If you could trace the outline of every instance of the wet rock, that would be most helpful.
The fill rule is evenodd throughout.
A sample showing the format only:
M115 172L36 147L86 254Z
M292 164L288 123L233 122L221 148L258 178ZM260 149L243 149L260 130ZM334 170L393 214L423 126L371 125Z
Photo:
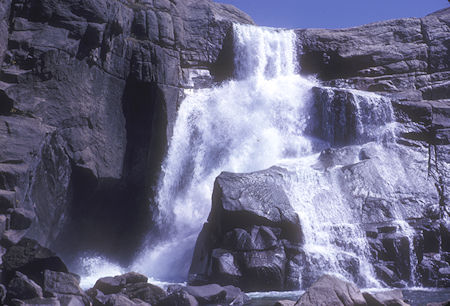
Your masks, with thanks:
M16 198L15 195L16 194L14 191L0 190L0 213L6 213L8 209L14 208Z
M403 296L402 291L397 289L398 290L394 290L379 292L364 292L363 295L367 303L367 305L380 306L388 305L397 306L405 306L409 305L407 304L403 301Z
M185 291L183 290L179 290L169 294L168 296L162 299L158 302L157 306L170 306L174 305L187 306L198 306L199 304L197 300L191 295Z
M230 305L243 305L247 302L249 301L249 297L243 292L242 292L240 288L229 285L222 287L226 290L225 302Z
M129 272L122 275L118 276L119 279L124 279L124 280L126 284L143 283L147 283L148 279L148 277L139 273L135 272Z
M374 266L377 277L384 282L389 286L395 286L400 280L396 273L390 269L386 266L379 264L374 265Z
M239 228L245 228L252 224L259 225L266 225L283 229L281 235L287 237L291 240L301 242L301 230L298 218L281 186L281 179L283 171L278 168L274 167L267 171L241 175L223 172L216 180L213 195L213 200L211 212L208 221L220 223L220 230L225 233L228 229Z
M322 305L360 305L362 306L367 304L360 290L353 284L342 280L334 276L328 275L324 275L309 288L306 291L300 298L295 305L303 306Z
M46 269L44 272L44 279L43 288L44 292L55 293L59 294L72 295L84 295L83 290L79 286L80 281L80 277L77 275L69 273L51 271Z
M96 282L93 288L99 290L104 294L106 295L110 294L119 293L126 283L124 278L116 277L103 277L96 281Z
M279 300L281 301L277 301L273 306L293 306L297 303L295 301L287 300Z
M11 278L15 271L18 271L26 275L39 284L43 284L43 279L44 271L47 270L67 273L68 269L62 260L54 253L48 249L41 246L35 240L24 238L17 244L9 248L3 257L3 265L7 279Z
M19 272L16 272L14 277L9 281L7 290L7 294L9 299L17 298L26 300L35 298L39 297L43 297L43 292L41 287L32 280L25 275Z
M187 286L186 291L191 295L196 298L198 302L202 304L206 304L219 303L225 301L226 296L227 294L226 290L222 287L216 284L208 284L210 285L198 286Z
M139 299L152 305L156 304L162 299L166 297L167 295L165 291L159 287L148 283L129 283L131 284L126 284L122 293L130 299Z
M34 213L31 211L21 208L16 208L11 212L11 216L10 223L11 229L18 230L24 230L30 227L35 217Z
M202 284L210 282L216 282L222 285L232 285L251 291L292 289L296 285L291 282L287 285L287 279L293 279L299 272L290 268L286 274L286 268L291 258L298 253L298 247L302 240L302 233L298 216L291 206L281 184L284 169L274 167L269 170L247 174L239 174L223 173L216 179L211 213L197 241L188 281L192 284Z
M3 232L1 236L1 240L0 241L1 245L7 248L14 245L18 244L25 235L26 235L27 231L25 230L16 230L8 229Z
M137 303L133 301L126 296L122 294L110 294L108 295L100 295L95 298L94 299L94 305L114 306L125 305L142 305L141 303Z

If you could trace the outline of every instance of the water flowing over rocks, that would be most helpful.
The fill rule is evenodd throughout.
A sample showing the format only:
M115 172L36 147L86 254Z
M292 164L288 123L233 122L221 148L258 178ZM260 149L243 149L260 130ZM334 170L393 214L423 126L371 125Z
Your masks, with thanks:
M449 173L447 132L449 120L448 58L444 54L447 49L449 9L422 18L390 21L344 30L298 30L297 48L299 52L301 74L317 74L323 81L312 88L312 103L308 110L313 120L307 121L303 133L325 142L325 150L312 146L312 153L319 152L317 159L305 159L280 166L283 174L276 187L269 179L247 186L250 195L262 195L254 201L246 201L246 192L236 183L235 195L226 189L225 203L236 201L240 210L251 210L259 205L263 207L268 195L283 190L278 202L284 203L284 195L299 215L301 240L297 241L296 261L294 267L284 251L275 248L284 239L275 235L270 245L277 256L268 260L276 266L271 270L293 273L300 282L293 285L305 287L318 277L317 271L338 273L362 286L385 286L402 287L418 285L447 287L448 281L447 271L449 266L446 243L449 199L448 191ZM236 255L243 251L240 244L229 244L230 237L236 236L243 245L253 235L254 218L229 218L235 224L232 232L226 233L230 228L228 219L215 217L217 209L217 195L223 192L219 183L224 175L230 180L241 181L243 175L226 173L218 177L214 186L211 213L198 238L190 273L190 281L229 283L233 284L251 275L241 271L246 261ZM270 168L247 176L271 177L275 168ZM425 87L415 82L428 78L437 81ZM254 290L265 290L260 274L259 283L253 281ZM281 281L270 285L272 289L286 288ZM430 24L447 30L429 29ZM432 35L438 41L431 43L427 38ZM388 44L396 51L384 51ZM381 34L373 36L368 31Z
M303 29L287 31L232 25L253 23L250 17L231 6L204 0L80 0L5 0L0 3L0 251L3 259L0 298L18 304L86 304L94 301L100 305L199 304L210 298L223 303L246 301L230 284L248 290L287 290L307 287L325 272L337 273L361 286L411 286L448 287L450 283L450 232L449 219L450 153L449 8L421 18L391 20L348 29ZM188 278L194 284L218 283L217 288L163 290L150 284L143 275L130 274L99 280L97 286L85 293L79 287L80 281L48 247L55 249L72 264L87 250L129 263L149 231L149 253L143 254L164 271L156 275L173 280L170 269L185 280L187 268L172 265L171 259L189 265L195 238L208 214L213 190L212 208L198 238ZM315 81L305 80L304 76L317 76ZM261 51L268 44L273 52Z

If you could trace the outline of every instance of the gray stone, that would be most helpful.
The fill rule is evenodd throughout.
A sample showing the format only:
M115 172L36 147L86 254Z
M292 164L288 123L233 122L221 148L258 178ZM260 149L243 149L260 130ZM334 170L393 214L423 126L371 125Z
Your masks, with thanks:
M224 288L216 284L208 284L210 285L198 286L187 286L185 291L197 299L200 304L206 304L219 303L224 302L226 298L227 292Z
M298 216L292 207L282 187L282 182L283 170L277 167L273 167L266 171L256 172L248 174L235 174L224 172L216 179L213 195L213 200L211 212L208 218L208 222L220 224L221 231L225 232L229 229L240 227L244 227L248 224L266 224L269 226L278 227L283 230L282 236L288 237L294 241L301 241L301 230Z
M213 195L213 200L211 212L197 241L193 259L189 273L189 283L195 285L214 282L223 285L231 285L239 287L247 291L279 290L296 287L291 281L288 286L285 280L294 276L295 272L290 270L287 276L285 268L289 261L282 240L287 242L289 246L299 245L302 240L302 233L298 216L293 209L282 186L283 178L287 173L282 168L272 167L266 171L262 171L246 174L235 174L223 172L216 180Z
M159 287L148 283L129 283L131 284L126 284L122 292L125 295L130 299L138 299L153 305L157 304L161 300L167 296L165 291Z
M15 208L11 213L10 225L11 229L18 230L24 230L30 227L35 217L34 213L32 211L21 208Z
M43 297L42 288L32 280L25 275L19 272L16 272L15 275L8 284L7 292L8 298L32 299L33 298Z
M57 272L49 270L44 270L44 279L43 288L44 292L56 293L60 294L73 295L84 295L83 290L79 286L80 279L78 275L70 274L72 273Z
M364 292L363 295L368 305L379 306L386 306L390 305L395 306L405 306L409 305L407 304L403 301L403 295L401 290L397 289L395 290L386 291L378 292Z
M191 295L185 291L183 290L179 290L174 292L169 294L169 295L158 302L157 306L170 306L174 305L185 306L198 306L199 304L197 300Z
M344 281L334 276L328 275L324 275L309 288L306 291L300 298L295 305L303 306L324 305L342 305L349 306L358 305L363 306L367 305L362 293L360 291L354 284Z
M45 270L49 270L59 272L69 272L63 261L54 253L48 249L43 247L35 241L27 238L22 238L19 243L9 248L3 257L3 265L7 278L12 277L16 270L21 272L40 284L43 284L43 275Z
M19 306L60 306L61 304L58 300L58 299L54 297L49 298L45 298L39 297L41 298L36 298L23 300L15 299L12 300L12 305Z
M125 287L126 283L124 278L116 277L104 277L97 280L94 286L94 289L98 289L99 290L105 295L118 293L122 290L121 289Z

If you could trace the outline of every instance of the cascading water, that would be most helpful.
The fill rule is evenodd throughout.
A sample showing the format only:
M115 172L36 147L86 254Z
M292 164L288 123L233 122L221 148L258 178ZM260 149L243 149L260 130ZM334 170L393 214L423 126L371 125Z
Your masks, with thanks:
M290 174L286 179L285 188L292 204L299 215L305 238L306 263L302 275L311 279L326 272L338 274L367 286L378 286L369 261L369 249L364 230L359 225L362 217L357 206L349 197L350 191L343 189L341 182L345 173L338 165L317 167L324 155L319 156L319 152L333 145L350 144L361 145L370 141L381 142L389 135L393 114L390 101L377 95L353 90L340 90L339 95L349 96L343 105L331 88L317 87L316 81L303 78L297 73L295 37L295 32L234 24L235 79L212 88L186 91L186 96L179 109L168 153L162 168L157 199L160 209L159 225L163 234L159 243L150 246L135 263L135 268L157 279L169 281L185 281L190 263L196 238L209 213L214 179L223 171L236 172L247 172L264 169L277 164L287 169ZM356 155L354 162L360 161Z

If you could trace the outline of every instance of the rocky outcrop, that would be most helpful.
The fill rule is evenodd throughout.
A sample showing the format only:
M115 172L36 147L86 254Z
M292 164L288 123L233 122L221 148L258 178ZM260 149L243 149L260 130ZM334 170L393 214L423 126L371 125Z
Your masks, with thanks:
M189 77L197 70L202 70L204 75L212 71L232 22L252 23L249 17L231 6L214 3L208 0L196 1L171 1L167 0L143 1L116 0L112 1L3 1L0 5L0 136L2 140L0 151L0 200L5 221L2 233L6 244L17 243L32 223L27 235L48 246L58 240L58 247L71 253L80 248L94 248L123 257L124 244L135 248L155 208L149 200L170 135L181 93L181 88L195 85ZM64 244L75 235L79 244ZM113 243L109 237L116 237Z
M339 206L350 208L346 211L353 223L362 228L369 252L367 256L377 278L386 286L402 287L416 283L434 287L448 287L448 222L450 207L448 186L450 182L449 138L450 102L448 42L449 38L450 8L424 17L394 20L354 28L334 30L316 29L297 30L300 68L303 75L315 74L320 80L320 85L312 89L312 119L307 124L306 133L328 143L331 147L321 152L310 180L318 180L325 188L319 192L309 190L316 197L315 204L334 210ZM253 207L265 207L266 196L274 192L281 201L272 201L275 208L288 194L295 194L296 190L309 187L308 171L293 173L287 167L246 174L221 174L216 181L210 217L198 238L190 275L192 281L214 281L237 284L250 273L241 271L247 262L240 244L229 242L231 237L240 237L232 241L251 241L258 231L250 228L259 224L251 214L241 219L234 215L235 211L246 210L253 211ZM275 256L272 263L280 263L270 271L296 271L288 273L301 278L303 287L318 276L309 267L316 258L303 257L302 239L295 241L297 253L290 258L276 247L283 240L274 232L272 246ZM354 276L360 274L359 268L363 254L349 257L345 252L354 248L355 241L348 244L338 235L351 235L351 228L335 223L333 228L327 230L334 246L343 252L335 255L345 257L342 273L360 285L361 280ZM230 217L216 217L217 204L233 203ZM279 282L270 285L268 290L287 288ZM224 178L236 182L222 191ZM299 211L300 219L307 223L308 213ZM337 190L343 197L335 197L327 188ZM254 176L271 179L251 182ZM252 279L252 284L263 290L263 285ZM266 279L281 279L281 273ZM273 180L275 170L282 178ZM282 188L289 189L286 193L277 194ZM303 223L297 231L301 236ZM303 184L292 185L293 180Z
M173 285L168 287L167 291L155 285L148 283L148 278L142 274L131 272L121 275L100 278L91 289L85 291L80 288L80 277L76 274L69 272L61 259L48 249L40 245L35 241L24 237L18 244L9 248L3 258L3 262L0 269L0 303L7 305L107 305L111 306L134 305L156 305L161 306L184 305L195 306L208 304L223 305L243 305L250 299L239 288L232 286L222 287L216 284L210 284L203 286L189 286Z
M253 23L248 16L232 7L205 0L113 0L56 1L6 0L0 4L0 253L5 254L3 266L7 277L33 286L32 282L56 296L44 297L35 289L34 298L51 304L63 297L76 300L85 298L77 289L77 280L51 251L23 237L33 237L46 247L52 245L75 257L76 250L93 249L123 259L134 252L157 209L150 200L184 88L205 86L232 76L229 30L232 22ZM345 130L336 116L331 130L322 123L311 127L311 134L331 142L334 147L322 152L317 167L327 173L336 165L342 188L348 191L356 190L350 199L370 243L372 260L378 277L387 285L402 286L411 275L411 258L416 258L418 276L423 284L430 286L449 286L449 227L443 216L448 213L450 176L449 131L449 70L448 41L450 10L446 9L425 17L394 20L349 29L335 30L310 29L297 31L300 66L304 75L316 74L324 86L313 89L316 99L330 101L328 107L341 112L349 124ZM289 175L283 169L273 168L256 174L241 175L223 174L216 184L213 209L198 241L191 272L191 282L202 283L213 278L222 284L235 284L247 289L278 290L296 288L300 277L302 229L279 180L279 175ZM360 93L337 88L345 87L374 92L392 100L396 119L400 123L395 146L389 149L399 168L378 161L381 153L369 145L358 148L348 145L356 124L351 115ZM128 292L127 297L117 292L98 295L102 303L130 303L138 296L150 296L154 290L143 281L123 285L120 279L118 287ZM399 214L415 229L414 248L401 226L390 223ZM194 303L188 291L178 291L162 297ZM387 167L396 174L395 180L388 181ZM66 284L61 287L54 285L55 279ZM348 267L354 267L355 258L350 258ZM377 186L366 193L365 186ZM309 272L301 277L312 278Z
M64 262L54 253L48 249L40 245L37 241L26 238L22 238L18 243L7 248L6 252L2 257L0 286L1 290L0 301L3 304L14 305L39 305L43 304L48 305L90 305L90 299L79 286L80 280L79 276L69 272Z
M406 100L431 100L448 99L448 72L450 63L447 55L448 51L449 9L447 8L422 18L409 18L385 21L347 29L330 30L320 29L312 29L298 30L299 42L299 47L302 51L300 60L303 73L308 73L318 74L319 78L327 81L331 84L338 84L344 87L352 87L369 91L389 93L391 96Z
M131 272L126 274L112 277L106 277L98 280L93 288L89 289L87 293L93 300L94 305L134 305L157 305L161 306L178 305L186 305L190 306L203 305L218 305L222 304L235 305L243 305L249 299L240 289L232 286L228 286L222 287L216 284L210 284L203 286L190 286L172 285L168 287L167 292L157 286L147 283L147 277L134 272Z
M215 282L225 285L233 285L248 291L277 290L288 290L297 288L299 279L298 271L292 268L298 264L296 257L300 253L299 248L302 238L301 229L298 217L291 205L282 185L283 170L276 168L272 168L267 171L248 174L240 174L222 173L216 180L213 195L213 204L211 212L198 238L191 267L189 273L189 283L196 284Z
M375 92L392 99L397 119L403 126L400 136L399 142L405 145L429 150L430 167L430 175L435 182L441 206L448 206L449 197L448 188L442 187L450 184L448 153L449 107L450 88L449 75L450 67L448 37L450 18L450 9L446 8L422 18L410 18L386 21L353 28L336 30L314 29L298 30L298 49L302 51L299 59L303 74L315 74L327 85Z

